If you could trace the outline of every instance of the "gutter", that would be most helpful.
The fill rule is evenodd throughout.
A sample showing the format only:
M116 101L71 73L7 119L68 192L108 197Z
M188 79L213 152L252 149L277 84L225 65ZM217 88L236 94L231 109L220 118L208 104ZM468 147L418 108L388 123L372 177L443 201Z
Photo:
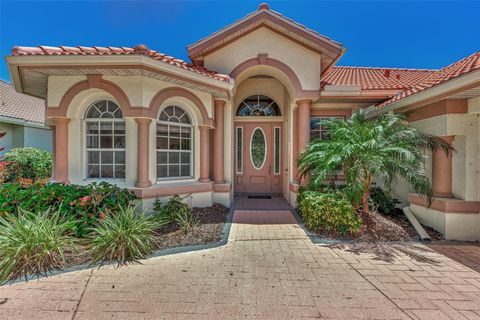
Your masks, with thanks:
M10 124L19 125L23 126L49 130L51 129L47 126L41 123L26 120L22 119L4 116L0 116L0 122L8 123Z

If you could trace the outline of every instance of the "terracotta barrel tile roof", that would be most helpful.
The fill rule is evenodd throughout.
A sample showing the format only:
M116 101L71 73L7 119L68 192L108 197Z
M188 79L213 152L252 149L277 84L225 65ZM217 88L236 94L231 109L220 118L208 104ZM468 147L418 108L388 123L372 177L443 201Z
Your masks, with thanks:
M63 46L57 47L45 46L31 47L17 46L13 47L11 52L12 56L35 55L123 55L142 54L150 57L156 60L205 76L225 82L229 82L231 78L227 75L225 75L209 70L205 68L193 65L183 60L172 57L150 49L143 45L139 45L133 48L127 47L100 47L96 46L92 47L76 46L78 47Z
M397 95L377 106L378 108L382 108L388 105L406 98L412 95L432 87L479 69L480 69L480 50L461 60L447 66L431 74L407 90Z
M45 107L44 100L24 94L16 92L12 85L0 79L0 116L18 119L43 124L45 120Z
M423 80L435 72L435 70L419 69L385 68L364 67L332 66L324 76L322 83L322 88L326 85L338 85L342 86L352 85L359 86L365 90L378 90L401 89L406 89L411 87Z

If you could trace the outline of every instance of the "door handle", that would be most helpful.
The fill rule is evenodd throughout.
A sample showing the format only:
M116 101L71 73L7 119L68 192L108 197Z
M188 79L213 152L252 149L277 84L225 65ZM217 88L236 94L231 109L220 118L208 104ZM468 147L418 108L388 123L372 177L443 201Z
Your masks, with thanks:
M269 174L271 174L271 166L269 166Z

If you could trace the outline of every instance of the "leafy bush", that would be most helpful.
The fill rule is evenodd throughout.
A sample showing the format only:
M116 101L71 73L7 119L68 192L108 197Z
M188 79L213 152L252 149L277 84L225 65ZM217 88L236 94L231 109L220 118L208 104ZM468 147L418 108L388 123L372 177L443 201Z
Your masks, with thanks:
M136 207L131 206L125 207L120 206L117 212L106 217L95 226L91 230L89 251L92 257L92 264L99 263L114 262L121 266L130 263L134 263L152 253L155 241L155 230L159 228L160 224L153 217L135 213Z
M6 181L15 182L20 181L29 181L34 182L40 180L45 180L51 176L52 164L52 156L50 152L30 147L25 147L23 148L16 148L12 149L6 153L3 160L10 163L6 168L6 172L5 175Z
M378 187L373 187L375 188L371 188L369 198L370 206L373 210L377 209L383 213L388 214L392 214L397 204L402 203L398 199L394 198L388 193Z
M315 230L322 228L328 231L334 230L342 234L350 233L354 234L358 232L361 226L361 220L348 200L337 193L322 193L314 191L304 191L299 194L297 201L300 213L307 228L311 230Z
M85 236L89 228L93 226L99 218L103 218L107 216L118 209L118 206L127 206L132 200L136 199L135 195L126 189L123 189L105 182L93 183L85 186L75 185L66 185L58 183L51 183L44 185L35 184L27 186L17 183L7 183L0 185L0 215L5 214L17 214L17 207L33 212L42 212L51 208L56 211L57 210L70 221L74 221L74 229L77 236Z
M189 195L182 197L178 195L174 195L176 196L171 197L165 205L162 205L161 201L157 198L154 203L154 213L156 218L160 221L166 223L171 223L175 222L181 230L182 230L186 233L192 232L198 226L199 220L197 216L189 206L182 201Z
M71 224L65 221L61 216L59 211L54 212L47 210L33 214L24 210L20 209L18 215L14 215L5 217L0 216L0 284L13 280L19 277L26 277L32 275L38 276L46 273L51 270L63 268L66 262L65 255L66 250L71 251L75 249L75 241L70 235Z

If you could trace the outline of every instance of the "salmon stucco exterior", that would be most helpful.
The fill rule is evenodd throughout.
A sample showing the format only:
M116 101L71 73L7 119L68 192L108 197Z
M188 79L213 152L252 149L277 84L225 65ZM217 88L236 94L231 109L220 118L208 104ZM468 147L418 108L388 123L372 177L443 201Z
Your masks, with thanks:
M480 240L480 123L480 51L439 70L336 66L346 50L342 44L304 26L261 4L256 11L187 47L190 63L158 52L144 45L132 47L70 47L62 46L14 47L7 61L13 85L18 92L46 99L46 123L54 129L55 170L52 180L79 184L103 179L134 190L148 209L156 197L166 198L176 194L191 194L193 206L210 206L214 201L230 206L236 193L281 194L294 206L299 186L296 165L297 154L314 138L324 137L326 133L320 122L322 118L347 117L357 108L366 108L372 117L384 112L405 113L411 125L425 132L439 136L452 143L456 150L451 157L440 153L428 156L427 166L436 196L431 207L399 181L395 187L395 193L423 223L439 230L449 239Z

